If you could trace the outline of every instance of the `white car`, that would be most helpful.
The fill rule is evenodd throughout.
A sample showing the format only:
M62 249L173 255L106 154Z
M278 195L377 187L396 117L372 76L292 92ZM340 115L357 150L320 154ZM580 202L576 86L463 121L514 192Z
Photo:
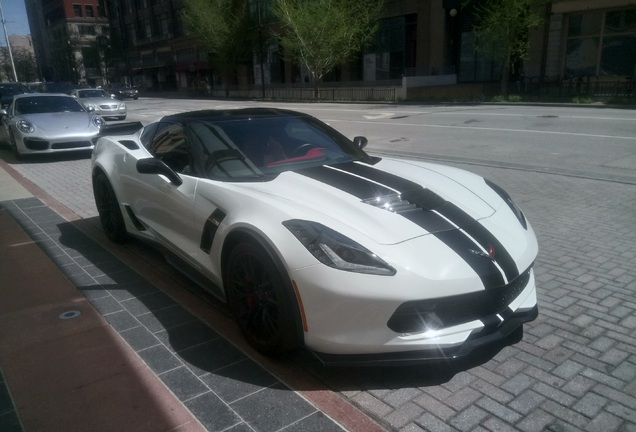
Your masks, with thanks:
M114 118L118 120L125 120L127 115L127 107L125 102L116 99L109 93L102 89L84 88L86 89L76 89L71 92L71 96L76 97L83 106L88 109L92 109L95 113L99 114L104 118Z
M253 347L268 354L304 346L325 363L404 362L463 357L475 348L505 339L538 314L533 264L538 252L536 237L523 213L500 187L470 172L420 161L374 157L362 151L367 139L358 136L352 141L310 115L277 109L245 109L189 112L167 116L133 133L122 123L116 131L103 130L92 156L93 188L102 226L110 240L121 241L132 236L152 242L163 250L171 262L223 301L227 301L244 336Z
M0 141L8 144L18 156L28 154L37 154L89 150L93 148L93 139L97 136L104 121L98 114L84 108L75 98L65 94L45 94L35 93L14 96L13 101L6 110L0 110Z

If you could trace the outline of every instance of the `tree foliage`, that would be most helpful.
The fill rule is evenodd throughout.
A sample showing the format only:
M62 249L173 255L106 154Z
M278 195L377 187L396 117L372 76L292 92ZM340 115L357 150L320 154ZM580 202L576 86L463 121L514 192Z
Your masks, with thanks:
M284 53L288 59L306 67L311 74L316 98L318 95L318 88L324 76L336 66L350 60L359 54L364 45L370 41L377 30L382 4L381 0L276 0L274 6L274 15L280 20L282 31L278 37Z
M218 70L222 78L227 92L229 92L229 85L240 63L246 60L251 52L250 41L248 4L247 0L185 0L185 6L183 18L184 22L192 34L198 37L213 59L213 67Z
M529 31L542 23L544 19L545 6L548 0L466 0L464 6L473 7L475 18L474 34L475 40L475 48L480 52L489 55L494 59L500 61L502 65L501 90L502 94L507 94L511 64L526 57L530 46Z
M24 82L35 82L38 78L36 63L33 53L25 48L17 48L13 53L15 69L18 76L19 81Z

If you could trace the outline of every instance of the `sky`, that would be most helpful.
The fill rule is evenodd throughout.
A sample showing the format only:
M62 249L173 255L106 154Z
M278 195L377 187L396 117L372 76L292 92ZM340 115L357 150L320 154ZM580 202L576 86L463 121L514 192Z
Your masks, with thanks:
M22 35L31 34L30 30L25 7L24 0L0 0L6 23L7 34L11 35L13 34ZM0 39L2 45L6 46L4 31L0 29Z

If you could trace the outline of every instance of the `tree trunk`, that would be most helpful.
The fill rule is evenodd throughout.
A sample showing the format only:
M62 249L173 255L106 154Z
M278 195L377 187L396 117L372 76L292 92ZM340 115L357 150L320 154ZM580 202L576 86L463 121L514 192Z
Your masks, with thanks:
M500 91L503 96L507 96L509 87L510 69L510 52L508 52L506 56L502 65L502 70L501 83Z

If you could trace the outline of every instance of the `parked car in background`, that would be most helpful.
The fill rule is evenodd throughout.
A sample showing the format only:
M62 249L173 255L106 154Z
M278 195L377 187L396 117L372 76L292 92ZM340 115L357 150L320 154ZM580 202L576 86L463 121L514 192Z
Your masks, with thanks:
M14 95L29 93L29 89L21 83L15 82L0 82L0 98L1 108L5 108L9 106L13 99Z
M104 118L115 118L118 120L124 120L127 115L127 108L125 102L118 100L108 92L102 89L96 89L89 88L85 89L76 89L71 92L71 96L75 97L85 108L94 110L94 112L99 114Z
M13 101L6 110L0 110L0 141L8 144L18 156L26 154L62 152L93 149L93 141L104 122L100 115L86 109L72 96L64 94L44 94L34 93L15 96Z
M31 92L37 92L38 88L43 83L39 81L37 82L33 82L25 83L25 85L29 90Z
M210 110L174 114L133 130L123 123L105 126L92 154L92 176L95 200L105 234L115 242L132 235L158 245L176 266L228 304L246 340L263 353L275 353L304 346L326 363L412 362L461 358L476 348L507 339L538 314L533 266L538 250L536 236L521 210L499 186L467 171L422 161L373 156L362 150L368 140L361 136L349 139L312 116L288 110L250 108L238 110Z
M109 83L102 86L102 88L119 99L131 98L137 100L139 96L139 90L127 84L121 83Z
M70 82L43 82L38 85L37 90L38 93L63 93L68 94L78 86Z

